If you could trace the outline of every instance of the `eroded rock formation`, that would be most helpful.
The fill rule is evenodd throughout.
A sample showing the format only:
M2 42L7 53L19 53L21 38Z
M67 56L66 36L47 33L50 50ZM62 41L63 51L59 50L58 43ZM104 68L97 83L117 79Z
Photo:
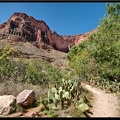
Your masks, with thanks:
M37 20L32 17L27 15L28 14L23 13L19 13L15 12L8 20L8 21L0 25L0 38L2 39L6 38L17 41L18 40L25 41L25 40L29 41L36 42L37 46L40 48L44 48L44 44L41 43L45 43L50 45L55 49L62 52L68 52L73 45L78 45L82 40L86 40L90 34L94 31L83 34L76 35L74 36L70 36L58 35L55 31L51 31L47 24L43 21L41 20ZM18 39L15 37L13 36L17 36L18 38Z

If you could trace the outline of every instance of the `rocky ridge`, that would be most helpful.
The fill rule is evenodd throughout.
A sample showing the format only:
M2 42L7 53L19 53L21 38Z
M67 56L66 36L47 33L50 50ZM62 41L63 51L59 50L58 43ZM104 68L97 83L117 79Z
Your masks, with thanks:
M16 41L27 41L34 42L34 45L40 48L46 49L46 44L50 45L51 46L55 49L59 51L67 53L73 45L77 45L82 42L80 41L87 40L88 36L92 34L95 30L93 30L84 34L80 34L72 36L60 35L57 34L57 32L51 30L45 22L41 20L36 20L36 19L32 17L27 15L28 14L17 12L15 12L8 20L8 21L0 25L0 39L10 39Z

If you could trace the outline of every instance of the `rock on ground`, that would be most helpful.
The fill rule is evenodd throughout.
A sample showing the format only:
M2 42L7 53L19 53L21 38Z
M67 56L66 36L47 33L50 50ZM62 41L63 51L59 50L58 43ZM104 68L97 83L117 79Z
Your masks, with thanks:
M13 112L14 110L15 112L16 107L15 103L16 105L16 98L12 95L2 95L4 96L0 96L0 115L6 115Z
M36 99L35 96L35 92L32 90L25 90L21 92L20 92L17 97L16 100L18 105L25 107L27 107L31 105L35 100Z

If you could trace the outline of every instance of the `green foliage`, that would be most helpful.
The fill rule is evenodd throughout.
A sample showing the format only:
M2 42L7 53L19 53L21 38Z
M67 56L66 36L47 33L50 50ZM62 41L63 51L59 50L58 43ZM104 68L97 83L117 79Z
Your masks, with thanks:
M71 59L75 54L76 56L77 51L77 47L76 46L72 46L71 50L68 54L67 57L70 61Z
M89 106L85 103L81 103L83 104L80 104L77 106L79 110L80 108L80 111L85 112L87 110L89 110Z
M38 61L33 61L27 65L26 70L26 81L31 83L34 84L41 84L47 80L47 79L44 72L42 72L42 66L40 62Z
M68 58L70 67L74 69L79 76L84 77L85 80L88 80L93 84L103 89L110 90L111 92L115 92L120 91L120 84L119 86L120 80L120 35L120 3L107 3L106 6L107 15L105 15L103 19L100 22L96 32L91 35L87 41L83 41L81 44L80 43L76 49L75 47L75 53L73 47L71 50L68 54Z
M14 69L11 75L10 79L13 81L15 81L15 83L21 82L25 82L26 78L26 65L23 60L19 60L21 61L11 61L12 65L13 65Z
M8 79L11 75L13 71L13 69L14 69L12 64L8 56L14 54L15 50L14 52L14 49L11 49L7 44L3 49L1 46L0 51L0 80L2 83L4 79L5 80Z
M78 115L82 116L87 117L85 116L89 117L88 113L90 110L91 105L90 101L91 97L91 93L90 95L87 90L86 90L80 86L81 81L79 80L74 79L72 80L65 80L63 78L59 86L56 85L49 90L48 93L48 97L47 99L43 99L41 103L44 105L44 111L54 111L54 110L56 111L66 109L70 107L72 105L74 105L75 109L77 108L77 112L78 110L80 114Z
M51 84L59 84L62 78L68 79L71 76L67 74L68 72L68 70L62 70L61 72L60 68L55 67L49 63L47 62L42 62L38 60L33 60L33 59L26 62L22 59L16 60L13 59L14 55L18 52L8 46L7 44L6 47L3 48L2 46L0 49L0 81L3 82L3 80L11 80L15 82L15 83L22 82L32 83L34 85L39 84L43 84L47 86L49 86Z
M71 76L67 74L69 72L66 70L62 70L59 68L53 66L49 63L45 62L42 62L35 60L27 64L26 71L26 81L34 84L49 84L49 86L53 84L57 84L59 85L62 78L65 78L67 79Z
M48 100L50 103L54 103L57 108L57 106L59 102L61 107L63 110L66 105L66 108L68 104L69 105L74 101L72 100L76 98L77 101L77 99L80 94L80 88L79 90L80 85L80 81L73 79L75 80L69 80L67 81L66 79L66 81L63 79L62 78L61 85L60 87L56 86L57 87L52 87L51 91L48 91Z
M50 83L53 84L59 84L60 81L62 77L63 77L67 75L63 74L65 75L63 76L62 72L59 68L55 67L54 67L50 64L46 64L46 69L47 67L46 72L46 73L49 79L49 85Z
M54 104L50 104L49 105L48 100L44 99L42 99L40 105L41 107L42 105L41 110L44 114L49 116L50 117L58 117L58 114L55 113L56 106Z

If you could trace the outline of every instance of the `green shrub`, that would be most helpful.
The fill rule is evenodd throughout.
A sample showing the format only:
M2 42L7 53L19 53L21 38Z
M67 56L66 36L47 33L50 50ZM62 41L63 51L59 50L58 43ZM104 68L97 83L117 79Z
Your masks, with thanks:
M86 80L89 80L91 83L107 90L111 90L109 91L114 92L120 91L120 66L120 21L120 3L107 3L106 5L106 9L107 13L104 17L100 22L96 32L93 33L88 39L89 40L84 41L80 44L79 44L77 48L71 48L70 52L68 54L68 58L70 67L74 69L77 74L81 77L82 77Z
M14 49L10 48L7 44L3 49L1 46L0 51L0 82L3 82L5 80L9 79L9 78L11 75L14 69L14 68L10 60L9 55L15 54L13 53L15 52Z

